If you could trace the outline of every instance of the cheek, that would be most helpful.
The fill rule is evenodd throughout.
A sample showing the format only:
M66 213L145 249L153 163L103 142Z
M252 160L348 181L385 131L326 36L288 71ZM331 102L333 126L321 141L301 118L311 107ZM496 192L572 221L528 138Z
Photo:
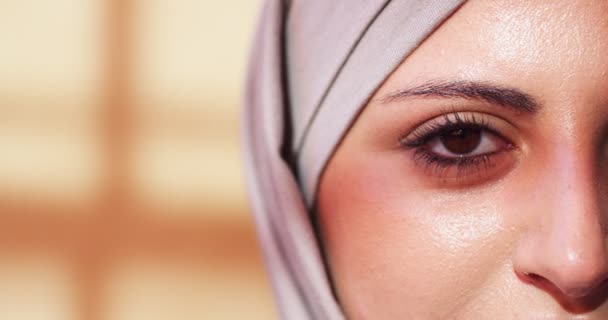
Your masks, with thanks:
M501 214L491 193L501 191L495 190L457 194L421 188L416 180L421 178L404 167L403 162L391 155L365 155L339 150L329 164L321 182L318 198L318 215L325 248L334 283L343 306L351 318L394 318L422 312L426 314L447 315L477 292L504 264L507 255L504 244L508 242Z

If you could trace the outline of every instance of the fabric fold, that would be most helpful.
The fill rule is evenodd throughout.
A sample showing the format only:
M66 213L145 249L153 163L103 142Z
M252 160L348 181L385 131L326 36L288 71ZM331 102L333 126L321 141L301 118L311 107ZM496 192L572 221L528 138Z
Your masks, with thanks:
M258 235L282 319L344 319L344 315L332 293L309 210L314 202L316 186L323 168L350 125L372 94L390 73L447 17L461 4L461 0L294 0L290 1L266 0L262 9L251 53L246 81L242 119L242 138L245 169L251 207L255 218ZM287 152L295 157L295 169L284 159L284 146L292 146Z

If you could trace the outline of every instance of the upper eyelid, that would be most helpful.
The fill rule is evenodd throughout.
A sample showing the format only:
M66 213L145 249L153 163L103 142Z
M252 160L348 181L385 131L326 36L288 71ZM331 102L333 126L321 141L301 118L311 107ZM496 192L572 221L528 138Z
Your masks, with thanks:
M484 118L484 115L479 115L479 117L475 117L474 115L461 117L458 115L463 112L453 112L451 113L447 113L428 120L419 125L409 133L399 138L400 145L408 147L415 147L425 143L428 137L438 133L443 129L448 130L459 125L467 125L477 127L488 131L499 136L504 139L506 139L503 135ZM448 117L452 115L455 117L456 121L451 121ZM410 139L413 134L415 137Z

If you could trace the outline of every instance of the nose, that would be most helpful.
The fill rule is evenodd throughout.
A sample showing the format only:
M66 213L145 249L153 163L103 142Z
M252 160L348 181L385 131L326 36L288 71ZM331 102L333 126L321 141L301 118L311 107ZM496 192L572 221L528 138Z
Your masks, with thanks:
M542 177L534 192L535 199L530 204L534 212L526 211L539 216L538 222L534 228L530 228L520 241L515 255L514 266L515 273L522 281L548 293L567 311L573 313L584 313L595 309L604 303L608 294L608 261L602 211L603 207L600 194L601 185L597 174L591 166L592 161L583 161L572 156L570 160L562 158L557 168L542 171Z

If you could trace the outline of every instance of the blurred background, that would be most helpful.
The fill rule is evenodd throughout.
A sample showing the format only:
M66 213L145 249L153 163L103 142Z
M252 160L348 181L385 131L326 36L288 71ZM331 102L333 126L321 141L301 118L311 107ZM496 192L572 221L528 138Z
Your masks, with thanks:
M0 0L0 319L40 320L275 319L275 311L247 205L240 161L238 122L241 86L251 34L260 1L160 0Z

